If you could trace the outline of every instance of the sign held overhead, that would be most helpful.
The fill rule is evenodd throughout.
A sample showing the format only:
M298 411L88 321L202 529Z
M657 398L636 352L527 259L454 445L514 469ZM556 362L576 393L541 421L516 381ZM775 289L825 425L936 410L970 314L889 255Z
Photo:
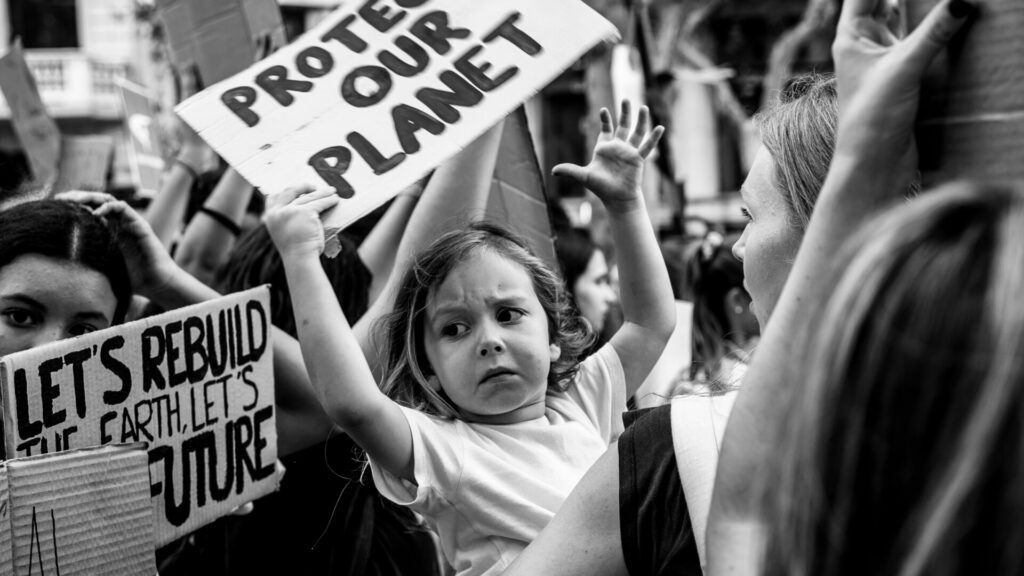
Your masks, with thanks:
M391 2L373 0L341 8L301 38L246 71L205 90L177 107L176 111L240 173L266 193L276 193L289 186L305 182L332 188L345 201L327 217L328 227L341 228L374 209L457 152L557 76L595 44L618 35L613 25L578 0L395 0Z

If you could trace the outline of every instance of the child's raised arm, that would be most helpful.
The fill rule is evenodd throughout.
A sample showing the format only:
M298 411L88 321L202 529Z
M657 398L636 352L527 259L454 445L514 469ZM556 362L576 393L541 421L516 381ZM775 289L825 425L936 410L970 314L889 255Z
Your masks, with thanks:
M650 130L650 115L646 106L641 107L636 127L631 131L631 110L629 100L623 101L618 126L614 126L609 111L603 108L600 113L601 130L591 162L585 167L562 163L554 168L554 174L574 178L596 194L607 208L612 236L617 249L624 324L610 341L620 356L627 384L627 396L632 395L646 377L660 356L675 326L674 300L666 267L647 213L641 188L644 160L654 149L664 131L661 126Z
M324 231L319 215L337 204L339 198L330 190L313 191L310 186L289 189L270 198L266 224L283 262L292 300L294 315L304 362L317 397L330 419L347 433L379 464L397 476L412 479L412 436L407 422L399 407L379 390L359 343L339 306L319 258L324 246Z

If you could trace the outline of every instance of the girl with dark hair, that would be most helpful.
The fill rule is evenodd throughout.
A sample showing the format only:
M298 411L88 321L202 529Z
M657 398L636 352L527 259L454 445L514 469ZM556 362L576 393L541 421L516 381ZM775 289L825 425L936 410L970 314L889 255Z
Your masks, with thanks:
M699 384L714 393L725 391L738 384L740 367L744 365L759 333L759 326L751 310L751 298L745 289L742 263L731 254L735 238L728 239L713 231L703 240L694 244L688 255L685 273L689 290L693 298L692 361L686 380L687 385Z
M120 247L104 221L84 206L62 201L44 200L21 204L0 213L0 356L32 348L52 341L100 330L124 321L132 296L131 282Z

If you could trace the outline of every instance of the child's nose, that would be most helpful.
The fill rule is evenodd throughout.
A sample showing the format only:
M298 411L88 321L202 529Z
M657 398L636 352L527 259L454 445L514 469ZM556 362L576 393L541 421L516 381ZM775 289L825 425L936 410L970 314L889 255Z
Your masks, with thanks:
M481 335L479 345L479 353L482 358L492 354L500 353L505 349L499 335L498 330L494 327L486 327L481 329Z

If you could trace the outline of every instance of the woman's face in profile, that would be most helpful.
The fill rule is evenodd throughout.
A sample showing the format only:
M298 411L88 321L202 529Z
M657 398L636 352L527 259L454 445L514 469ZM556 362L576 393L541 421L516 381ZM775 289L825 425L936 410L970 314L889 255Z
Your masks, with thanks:
M762 330L777 301L796 255L802 238L802 231L795 224L789 207L784 198L784 193L776 184L774 174L774 162L768 152L762 147L757 153L747 178L740 189L747 223L742 235L733 247L733 254L743 262L744 276L744 285L752 300L751 307Z
M0 357L66 338L77 336L109 327L115 315L117 302L108 279L103 274L77 263L35 254L25 254L14 259L0 270Z
M573 287L573 294L581 315L589 321L595 331L600 332L603 328L606 316L611 305L617 298L615 293L610 284L610 271L603 253L600 249L595 249L583 273L577 278Z

